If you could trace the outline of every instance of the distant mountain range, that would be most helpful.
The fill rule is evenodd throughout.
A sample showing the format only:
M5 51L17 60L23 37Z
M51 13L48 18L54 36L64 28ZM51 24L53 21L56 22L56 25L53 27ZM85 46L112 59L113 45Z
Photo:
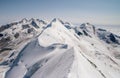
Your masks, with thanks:
M33 19L28 20L24 18L20 21L0 26L0 78L119 78L120 76L120 36L117 35L106 30L101 28L97 28L93 25L89 23L85 23L76 26L68 22L65 22L59 19L54 18L51 22L47 22L42 20L36 19L31 18Z

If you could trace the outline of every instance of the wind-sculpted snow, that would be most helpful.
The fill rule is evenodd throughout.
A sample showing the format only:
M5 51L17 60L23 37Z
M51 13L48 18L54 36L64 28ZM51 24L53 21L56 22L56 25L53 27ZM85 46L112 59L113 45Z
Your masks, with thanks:
M56 78L119 78L120 76L120 37L106 30L99 28L95 28L95 26L89 23L85 23L79 26L74 26L70 23L64 22L59 19L53 19L50 23L45 26L40 27L38 23L41 21L32 19L28 22L31 24L23 26L24 30L28 28L33 24L33 26L40 30L38 34L29 40L23 48L16 53L16 51L9 54L6 60L2 63L0 64L4 66L5 64L9 66L9 68L5 74L5 78ZM19 22L21 23L25 23L28 21L25 19L21 21ZM8 59L12 59L13 57L14 59L8 63ZM46 24L43 20L42 22L41 20L42 24Z
M51 74L52 70L50 69L54 68L56 65L56 70L53 70L54 71L53 72L58 73L57 75L60 74L59 76L58 77L62 78L63 73L64 70L64 74L66 73L66 75L69 70L70 66L72 63L74 50L73 49L67 50L61 50L61 52L59 52L59 48L57 51L57 47L51 48L49 47L51 46L47 47L43 47L39 45L37 39L33 41L28 44L20 53L11 67L11 68L7 73L5 78L13 78L17 77L22 78L30 78L32 75L34 76L32 77L35 78L39 77L44 78L45 75L46 76L48 76L50 78L50 76L44 74L49 73L47 72L50 70L49 74L50 72ZM41 72L43 73L43 75L39 73L37 75L37 72L42 71L44 71L47 68L46 73ZM62 48L65 49L68 47L64 48L65 45L62 45L58 44L60 47L64 47ZM59 70L57 67L57 66L60 66ZM49 65L48 67L45 65ZM51 45L52 47L54 46L52 45ZM33 74L35 73L35 75L33 75ZM61 74L60 73L58 72L61 72ZM57 46L57 44L55 45ZM66 61L66 65L65 63ZM65 68L64 66L65 64ZM62 70L60 69L64 69ZM60 70L62 71L58 71ZM46 77L45 77L45 78L48 78ZM52 76L51 78L53 78ZM66 71L65 70L66 68Z
M41 69L37 69L39 70L30 78L39 78L37 77L42 78L63 78L67 77L67 76L70 71L71 65L73 61L74 57L74 49L72 48L69 49L64 52L59 52L61 53L56 52L58 53L52 57L46 64L41 67Z

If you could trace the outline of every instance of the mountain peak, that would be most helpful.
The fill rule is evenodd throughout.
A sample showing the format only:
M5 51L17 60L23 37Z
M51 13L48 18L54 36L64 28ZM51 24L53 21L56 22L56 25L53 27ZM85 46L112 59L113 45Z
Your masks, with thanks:
M93 25L87 22L88 23L84 23L79 26L84 27L93 26Z
M28 20L25 18L24 18L19 22L22 23L26 23Z
M95 28L94 25L93 25L89 23L84 23L80 25L81 30L82 29L84 29L91 28L89 29L94 28Z
M64 77L73 78L89 78L87 77L94 78L119 78L120 76L120 65L119 61L120 57L120 37L119 37L112 33L104 30L95 28L92 24L88 23L85 23L80 26L77 26L71 27L70 23L64 22L64 25L61 20L56 18L52 20L49 24L45 25L41 23L44 21L38 19L34 19L32 18L25 23L16 24L20 22L15 23L11 23L0 27L0 52L2 57L0 57L0 67L1 71L0 76L4 76L4 78L16 78L16 76L20 78L56 78L66 78ZM21 20L26 21L26 19Z
M54 22L59 21L59 18L55 18L51 21Z
M84 32L90 32L94 34L95 34L95 29L96 29L92 24L88 23L84 23L80 25L80 27L83 31L84 29Z
M29 21L31 22L37 20L35 18L31 18Z
M58 18L54 18L52 21L53 22L59 22L63 24L65 23L60 19Z
M46 25L48 23L46 21L38 19L36 19L37 21L41 23Z

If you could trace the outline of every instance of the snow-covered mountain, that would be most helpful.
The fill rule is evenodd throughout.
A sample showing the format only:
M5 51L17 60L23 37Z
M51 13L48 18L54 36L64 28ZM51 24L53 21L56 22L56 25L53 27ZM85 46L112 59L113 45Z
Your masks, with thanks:
M26 20L28 19L23 19L23 20L14 24L6 26L4 30L1 30L1 40L7 36L11 37L9 42L8 40L7 44L9 45L7 46L1 46L4 47L12 46L13 48L9 50L7 50L5 57L1 59L0 69L1 73L1 78L52 78L119 78L120 76L120 36L118 36L108 31L103 29L97 28L93 25L89 23L85 23L80 25L81 26L75 26L67 22L63 22L62 20L58 19L54 19L49 23L44 22L46 21L36 19ZM17 35L17 39L15 36L16 33L19 33L20 36ZM33 29L31 30L33 31L30 30L30 34L28 29ZM16 45L10 45L14 43ZM21 42L18 43L19 39ZM3 35L6 34L7 32L7 35ZM1 56L3 56L2 53ZM6 52L1 52L4 53Z
M33 19L33 18L29 20L28 20L24 18L25 19L20 20L22 21L12 23L10 24L5 25L1 26L0 27L0 52L4 52L8 50L8 51L13 49L21 43L26 41L31 38L36 36L42 31L43 27L47 25L47 23L45 21L37 19Z

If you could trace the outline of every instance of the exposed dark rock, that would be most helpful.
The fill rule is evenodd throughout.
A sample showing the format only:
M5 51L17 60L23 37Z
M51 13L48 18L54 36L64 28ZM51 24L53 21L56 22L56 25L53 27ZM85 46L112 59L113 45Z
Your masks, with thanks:
M2 48L0 51L0 53L7 50L8 50L8 51L13 49L9 48Z
M113 42L117 42L117 41L113 34L111 33L109 36L111 41Z
M95 35L96 28L95 30L95 26L91 26L93 27L93 32Z
M0 33L0 37L3 37L3 34Z
M11 40L10 36L6 37L8 38L2 38L0 41L1 42L6 42Z
M54 18L52 21L52 22L56 22L57 20L62 24L64 24L64 22L58 18Z
M14 55L14 51L9 57L9 58L13 56Z
M30 28L30 27L27 23L26 25L22 25L22 29L25 29Z
M64 26L68 29L70 29L72 28L68 25L66 25Z
M84 29L83 31L84 35L88 36L88 34Z
M45 21L37 19L37 21L39 21L41 23L46 25L47 23Z
M19 33L17 33L13 36L16 38L20 37L19 36Z
M99 31L107 31L104 29L98 28Z
M19 24L16 22L14 22L12 23L0 26L0 32L4 31L4 30L9 28L14 25L15 25Z
M4 31L4 30L9 28L12 27L8 24L6 25L4 25L0 27L0 32Z
M39 27L34 20L33 22L32 20L31 24L36 28L40 28Z
M78 35L82 35L82 33L81 32L77 32Z
M27 33L30 33L35 29L31 28L27 30Z

